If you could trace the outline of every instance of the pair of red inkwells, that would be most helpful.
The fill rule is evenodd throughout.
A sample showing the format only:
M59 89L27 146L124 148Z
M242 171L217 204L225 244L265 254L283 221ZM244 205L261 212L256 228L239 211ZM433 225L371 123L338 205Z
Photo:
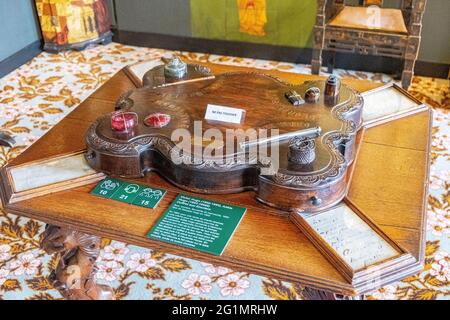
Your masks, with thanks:
M116 111L111 116L111 126L112 130L122 133L129 133L134 131L138 124L138 117L137 113L128 111ZM144 120L144 124L149 127L156 128L161 128L167 125L171 121L171 116L167 114L159 113L154 113L147 116Z

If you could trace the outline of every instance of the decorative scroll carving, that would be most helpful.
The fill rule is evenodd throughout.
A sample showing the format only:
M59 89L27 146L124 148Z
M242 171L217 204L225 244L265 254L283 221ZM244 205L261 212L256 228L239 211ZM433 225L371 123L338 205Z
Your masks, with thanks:
M288 186L316 186L329 180L337 178L343 175L347 166L344 156L336 149L336 143L343 140L346 135L335 133L326 133L322 139L323 146L326 146L330 153L331 160L328 166L323 170L314 174L300 175L294 175L281 173L279 172L272 176L273 181L280 184Z
M156 136L146 136L136 139L131 143L120 143L110 142L103 139L97 134L96 129L103 118L101 118L90 126L86 136L86 140L91 147L97 150L104 151L110 154L123 155L134 155L138 156L141 150L146 149L152 149L157 150L167 158L178 164L198 169L229 169L235 167L244 165L248 163L265 163L264 166L268 166L267 159L257 159L257 157L246 158L231 156L224 159L204 158L200 159L191 154L184 154L183 150L177 147L171 140L164 137Z
M60 256L56 269L52 271L49 277L49 282L61 293L64 298L71 300L113 300L113 294L112 289L107 286L94 283L95 262L100 252L100 237L88 235L77 231L52 225L47 225L42 237L41 244L42 249L49 254L59 254Z

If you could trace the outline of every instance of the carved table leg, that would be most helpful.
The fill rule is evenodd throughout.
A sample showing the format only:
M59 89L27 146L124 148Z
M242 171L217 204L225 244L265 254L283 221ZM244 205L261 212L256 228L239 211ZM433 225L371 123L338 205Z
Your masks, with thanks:
M340 295L326 291L314 289L308 287L304 287L302 291L303 298L306 300L364 300L364 295L354 296L348 296Z
M59 254L60 256L56 269L50 274L49 279L50 283L62 294L64 298L72 300L113 300L113 291L109 286L95 284L93 276L95 269L95 263L100 251L100 238L95 236L89 235L76 231L52 225L47 225L42 237L41 246L48 254Z

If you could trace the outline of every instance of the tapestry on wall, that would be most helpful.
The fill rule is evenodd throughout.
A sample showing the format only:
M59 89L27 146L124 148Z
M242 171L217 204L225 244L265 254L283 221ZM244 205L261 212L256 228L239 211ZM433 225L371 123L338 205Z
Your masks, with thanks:
M317 7L316 0L285 0L281 1L271 0L190 0L192 36L201 38L259 43L284 46L302 47L311 47L312 41L312 31L314 27Z
M108 43L111 41L110 22L109 15L105 0L35 0L44 41L44 50L52 52L56 52L67 49L83 49L93 43Z

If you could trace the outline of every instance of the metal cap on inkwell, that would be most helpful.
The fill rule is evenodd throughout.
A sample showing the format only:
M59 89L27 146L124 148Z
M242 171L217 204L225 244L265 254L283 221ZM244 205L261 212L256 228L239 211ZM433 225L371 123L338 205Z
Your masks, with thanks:
M315 160L316 156L316 147L315 138L319 137L321 132L321 127L315 127L304 130L298 132L298 134L293 137L289 140L288 147L288 161L293 164L300 165L307 165L311 163Z
M315 149L316 145L315 140L307 137L294 137L289 141L288 158L289 162L297 164L304 165L308 164L314 161L316 156Z
M334 105L337 101L339 96L341 83L339 77L335 75L331 74L326 81L324 92L324 96L326 104Z
M184 77L186 75L187 71L187 64L182 61L178 56L174 56L164 67L164 74L166 77L179 79Z

